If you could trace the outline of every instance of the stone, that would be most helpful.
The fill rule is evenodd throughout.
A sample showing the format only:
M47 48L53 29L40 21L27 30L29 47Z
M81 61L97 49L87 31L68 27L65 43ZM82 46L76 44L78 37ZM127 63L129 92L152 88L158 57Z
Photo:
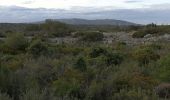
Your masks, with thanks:
M156 94L161 98L170 98L170 83L162 83L158 85L155 89Z

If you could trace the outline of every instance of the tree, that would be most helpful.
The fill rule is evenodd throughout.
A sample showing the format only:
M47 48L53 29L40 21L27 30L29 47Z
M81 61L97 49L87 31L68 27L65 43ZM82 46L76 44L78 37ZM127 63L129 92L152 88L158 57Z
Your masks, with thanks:
M78 58L78 59L75 64L74 68L80 70L80 71L84 71L88 68L85 67L87 67L86 62L83 57L82 57Z

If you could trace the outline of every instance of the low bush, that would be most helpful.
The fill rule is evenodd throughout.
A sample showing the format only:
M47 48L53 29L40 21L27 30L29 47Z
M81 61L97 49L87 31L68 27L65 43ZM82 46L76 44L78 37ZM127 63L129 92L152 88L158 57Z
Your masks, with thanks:
M28 48L29 49L27 49L29 53L35 56L44 55L47 53L48 49L47 44L46 44L42 41L39 39L33 41L32 42Z
M109 65L119 65L123 62L124 58L123 54L115 52L116 53L110 53L106 55L106 59L104 60L106 60L106 64Z
M8 94L1 93L0 94L0 100L14 100L7 95Z
M155 61L159 59L161 57L154 51L152 50L154 49L149 48L145 47L147 48L140 48L135 51L133 55L134 57L138 62L140 66L147 65L152 61Z
M8 36L7 37L5 40L4 47L4 51L7 52L15 52L13 53L20 51L25 51L25 49L26 49L28 45L28 41L27 40L24 36L23 34L19 33L13 34L15 33L12 34Z
M81 42L82 41L93 42L98 41L102 41L104 37L104 35L100 32L79 32L75 34L76 37L80 37Z

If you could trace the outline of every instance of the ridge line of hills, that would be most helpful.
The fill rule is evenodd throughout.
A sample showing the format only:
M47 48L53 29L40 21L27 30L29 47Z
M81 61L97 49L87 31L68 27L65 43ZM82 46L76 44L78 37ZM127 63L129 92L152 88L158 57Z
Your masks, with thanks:
M46 19L49 20L56 21L68 24L75 25L108 25L121 26L125 26L136 25L140 25L138 24L122 20L108 19L97 19L93 20L85 19L73 18L71 19ZM39 22L34 22L37 23L43 23L46 21L41 21Z

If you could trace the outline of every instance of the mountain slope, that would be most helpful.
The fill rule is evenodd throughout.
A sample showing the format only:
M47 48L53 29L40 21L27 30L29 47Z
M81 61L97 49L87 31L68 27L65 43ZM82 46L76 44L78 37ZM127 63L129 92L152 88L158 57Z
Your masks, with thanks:
M64 23L74 25L114 25L118 26L116 25L121 26L136 25L137 25L137 24L125 21L120 20L108 19L101 19L93 20L79 19L52 19L55 21L63 22Z

